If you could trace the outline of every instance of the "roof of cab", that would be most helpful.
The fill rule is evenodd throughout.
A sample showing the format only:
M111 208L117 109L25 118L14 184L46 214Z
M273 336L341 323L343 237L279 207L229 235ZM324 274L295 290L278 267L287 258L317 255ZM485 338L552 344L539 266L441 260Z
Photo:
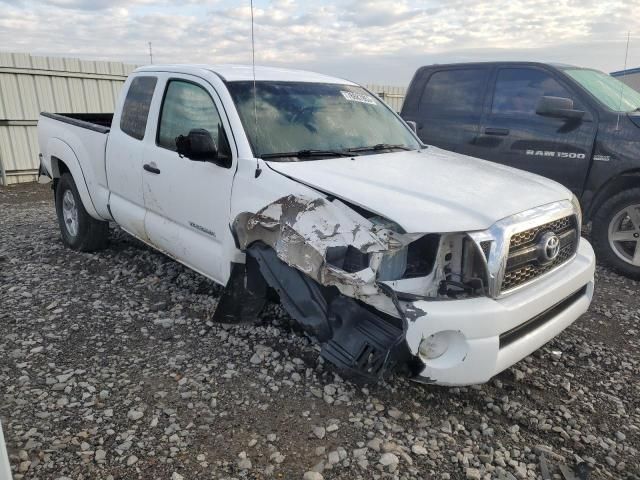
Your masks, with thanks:
M193 64L169 64L165 65L150 65L137 68L134 72L169 72L201 75L207 72L212 72L220 77L225 81L231 82L236 81L248 81L253 80L253 69L251 65L241 65L225 64L215 65ZM260 66L256 66L255 71L256 81L287 81L355 85L355 83L347 80L307 71Z
M569 64L550 62L522 61L482 61L478 62L465 62L442 64L436 64L438 63L423 66L421 69L429 69L447 67L445 68L454 67L468 67L470 66L485 67L502 66L500 67L519 66L551 66L559 69L574 68L580 68Z

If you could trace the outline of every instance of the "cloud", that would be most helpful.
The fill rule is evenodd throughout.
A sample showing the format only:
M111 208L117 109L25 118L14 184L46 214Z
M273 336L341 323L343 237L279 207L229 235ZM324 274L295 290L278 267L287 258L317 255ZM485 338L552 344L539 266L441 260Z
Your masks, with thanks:
M424 17L425 10L420 8L412 8L407 1L398 1L391 4L385 0L363 0L361 1L355 1L345 7L343 18L349 22L359 27L382 26L387 26L396 24L413 19L419 19Z
M53 6L68 9L97 10L101 10L125 3L124 1L98 0L48 0L46 3Z
M640 20L637 1L611 0L509 0L484 1L474 0L397 0L392 3L379 0L326 0L322 2L303 2L299 0L255 0L256 59L259 63L313 69L362 81L406 84L417 66L438 62L502 59L549 60L581 64L609 71L622 68L627 29L633 32L630 65L640 64ZM147 42L153 42L154 58L157 62L206 63L249 63L251 58L249 1L215 0L160 1L140 0L1 0L3 13L0 17L0 44L5 51L19 51L141 63L147 63Z

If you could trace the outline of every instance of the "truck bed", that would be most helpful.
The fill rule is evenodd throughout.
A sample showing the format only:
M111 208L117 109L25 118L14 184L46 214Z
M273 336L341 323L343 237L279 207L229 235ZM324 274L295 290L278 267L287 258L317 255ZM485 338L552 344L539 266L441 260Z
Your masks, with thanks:
M60 162L64 164L74 177L78 191L89 214L98 219L108 220L110 216L107 205L109 192L107 182L105 156L113 114L96 113L92 114L83 114L71 113L63 114L42 112L39 118L38 125L38 138L44 170L54 175L60 170Z
M49 118L73 125L81 128L85 128L91 130L101 133L109 133L113 117L113 113L54 113L42 112L41 115Z

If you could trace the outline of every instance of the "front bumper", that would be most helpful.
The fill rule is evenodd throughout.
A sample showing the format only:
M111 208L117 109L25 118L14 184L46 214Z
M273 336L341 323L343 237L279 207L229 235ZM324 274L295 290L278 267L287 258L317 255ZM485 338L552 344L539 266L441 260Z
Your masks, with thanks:
M408 307L414 312L425 312L411 319L406 333L406 341L412 354L424 362L424 367L415 380L446 385L463 385L483 383L495 375L532 353L557 335L588 310L593 294L594 286L595 256L592 247L585 239L581 239L575 258L556 270L547 274L544 279L503 298L495 299L485 297L472 299L428 302L424 301L413 302ZM450 339L449 346L442 356L428 361L417 353L422 339L441 332L447 332L444 336Z

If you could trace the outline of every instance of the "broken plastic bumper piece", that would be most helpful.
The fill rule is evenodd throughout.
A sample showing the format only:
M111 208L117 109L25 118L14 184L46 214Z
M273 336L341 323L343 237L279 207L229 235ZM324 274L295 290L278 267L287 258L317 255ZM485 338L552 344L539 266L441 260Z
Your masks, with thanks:
M403 322L399 319L389 317L350 298L340 294L335 288L323 287L299 271L279 260L274 250L264 245L257 244L251 247L248 252L249 256L257 261L261 276L267 284L276 290L283 305L301 326L321 343L321 356L353 379L365 381L376 381L400 361L405 361L409 353L405 340L405 330Z

